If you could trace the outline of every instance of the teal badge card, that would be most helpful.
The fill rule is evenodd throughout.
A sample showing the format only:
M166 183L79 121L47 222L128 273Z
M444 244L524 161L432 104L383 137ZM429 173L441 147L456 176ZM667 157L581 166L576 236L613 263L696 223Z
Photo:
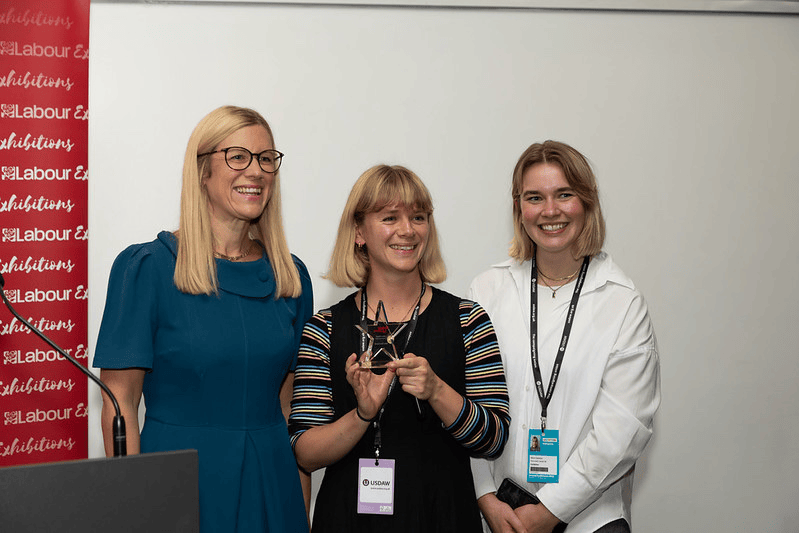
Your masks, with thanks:
M547 429L543 435L541 430L530 429L528 439L528 463L527 481L539 483L557 483L559 472L559 443L558 430Z

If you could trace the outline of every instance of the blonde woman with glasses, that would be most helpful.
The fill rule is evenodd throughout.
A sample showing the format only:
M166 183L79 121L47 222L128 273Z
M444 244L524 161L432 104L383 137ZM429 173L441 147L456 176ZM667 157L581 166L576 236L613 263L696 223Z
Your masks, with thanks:
M111 271L107 299L93 364L118 398L128 426L128 449L132 453L195 448L199 453L200 520L203 532L307 531L308 524L299 475L289 443L286 426L296 355L302 328L312 313L312 286L304 263L290 254L282 226L279 169L284 154L276 150L271 128L263 117L251 109L227 106L214 110L199 122L189 140L184 163L179 230L160 233L155 241L131 246L118 256ZM107 453L111 454L113 410L105 397L102 418ZM139 436L137 410L142 397L146 403L145 421Z

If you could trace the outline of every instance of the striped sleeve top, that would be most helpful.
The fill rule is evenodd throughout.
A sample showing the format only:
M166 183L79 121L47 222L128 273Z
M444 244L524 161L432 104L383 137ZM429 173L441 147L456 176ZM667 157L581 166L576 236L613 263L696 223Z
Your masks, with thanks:
M489 317L480 305L468 300L461 300L459 307L461 328L466 355L465 368L465 397L461 411L455 422L445 429L474 456L490 458L500 455L507 439L510 420L507 391L502 363L494 329ZM292 447L301 435L310 428L330 423L335 419L330 370L330 335L332 327L332 313L327 309L316 313L306 325L303 332L294 379L294 391L289 426Z

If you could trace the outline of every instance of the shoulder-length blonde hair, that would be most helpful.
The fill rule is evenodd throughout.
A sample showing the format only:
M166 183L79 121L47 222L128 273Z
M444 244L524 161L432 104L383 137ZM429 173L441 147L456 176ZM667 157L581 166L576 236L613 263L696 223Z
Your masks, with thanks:
M356 245L356 229L363 221L366 214L379 211L388 206L399 204L423 211L428 215L429 232L426 246L419 264L419 271L423 282L440 283L446 279L446 268L442 257L436 228L433 216L433 207L431 195L419 177L407 168L400 166L377 165L364 172L354 184L342 214L328 272L325 277L340 287L362 287L366 285L370 271L368 249Z
M180 291L192 294L214 294L218 292L218 283L213 252L213 238L210 220L207 190L204 183L211 173L210 158L197 155L215 150L220 142L236 131L252 125L262 126L267 132L274 146L274 136L268 123L261 115L252 109L232 106L223 106L212 111L199 122L189 138L184 160L178 240L178 250L174 281ZM249 232L251 237L259 240L263 243L276 279L276 297L298 297L301 293L301 280L289 250L282 223L279 171L275 176L270 198L262 215L251 223Z
M524 228L521 210L521 195L523 191L523 176L527 169L536 164L543 163L558 165L562 170L568 183L582 203L585 211L585 224L575 243L575 260L587 256L593 256L601 251L605 237L605 223L601 210L596 179L590 165L583 155L569 145L556 141L548 140L541 143L531 144L520 157L513 172L512 188L514 235L509 251L510 256L520 261L531 259L536 246Z

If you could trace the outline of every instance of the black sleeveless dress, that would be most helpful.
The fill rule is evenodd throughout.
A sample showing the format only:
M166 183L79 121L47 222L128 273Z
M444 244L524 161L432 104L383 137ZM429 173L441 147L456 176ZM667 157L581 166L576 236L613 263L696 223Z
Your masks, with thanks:
M315 504L312 533L357 532L401 533L482 532L481 521L476 501L468 452L445 430L441 421L430 406L423 402L423 418L418 417L414 398L403 391L398 382L387 402L381 424L382 438L381 458L395 459L394 515L357 514L358 460L362 458L374 459L374 428L371 424L364 436L348 454L336 463L327 467ZM430 304L419 316L417 325L406 351L427 358L436 374L460 394L465 395L465 351L459 313L459 298L432 287L433 295ZM361 320L353 295L333 306L330 357L332 388L336 419L354 409L357 404L354 393L345 376L345 361L353 353L359 353L360 334L354 326ZM404 342L404 336L400 336L400 347Z

